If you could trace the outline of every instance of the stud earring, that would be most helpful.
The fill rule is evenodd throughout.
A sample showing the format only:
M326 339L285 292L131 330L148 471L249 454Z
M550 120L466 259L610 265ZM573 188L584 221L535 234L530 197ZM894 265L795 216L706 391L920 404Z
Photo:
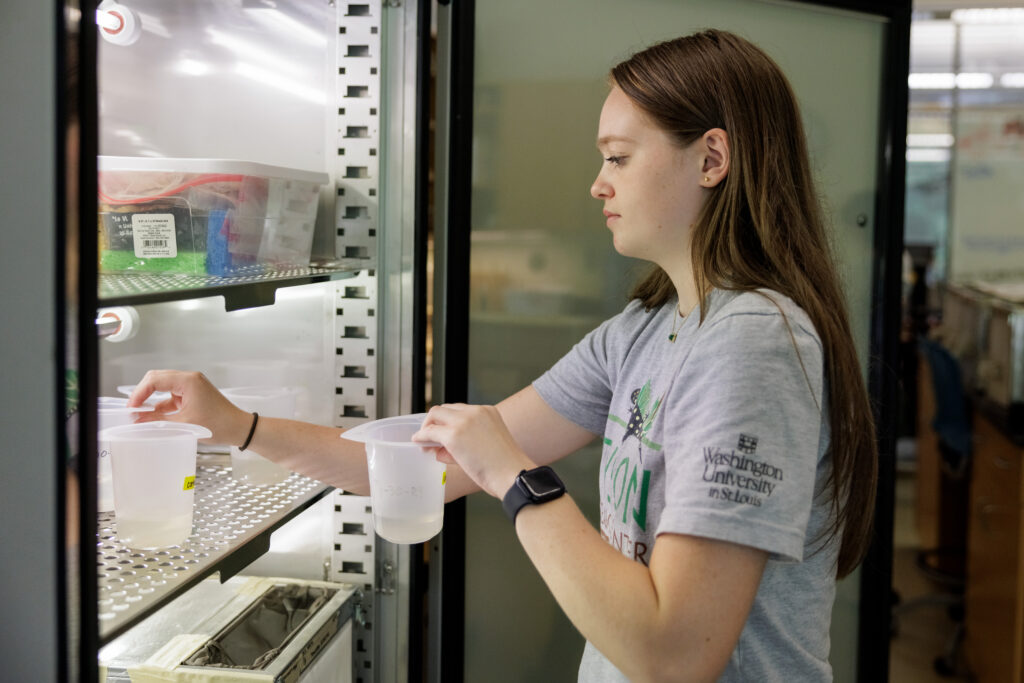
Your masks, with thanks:
M710 182L710 177L706 175L703 177L703 181L706 182Z

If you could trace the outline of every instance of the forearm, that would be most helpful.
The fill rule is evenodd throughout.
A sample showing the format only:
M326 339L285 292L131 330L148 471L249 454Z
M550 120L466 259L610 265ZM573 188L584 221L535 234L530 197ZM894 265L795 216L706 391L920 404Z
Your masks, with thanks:
M344 430L298 421L260 416L248 449L291 470L346 491L362 495L369 495L367 467L364 444L339 438ZM235 425L230 442L235 445L242 445L252 423L252 415L247 413L244 422Z
M687 600L667 597L668 589L660 587L648 566L623 555L604 540L585 518L573 500L567 495L551 502L523 508L517 517L516 530L522 545L563 610L582 635L632 681L689 681L714 680L720 674L723 646L727 654L735 643L710 643L713 633L702 626L718 618L711 606L697 596ZM690 584L700 593L699 580Z
M360 495L369 495L367 463L364 443L344 439L344 430L298 421L260 416L248 449L291 470L346 491ZM480 489L456 465L448 465L446 492L446 502ZM252 413L245 413L243 417L236 420L232 428L231 444L239 445L243 443L252 423Z

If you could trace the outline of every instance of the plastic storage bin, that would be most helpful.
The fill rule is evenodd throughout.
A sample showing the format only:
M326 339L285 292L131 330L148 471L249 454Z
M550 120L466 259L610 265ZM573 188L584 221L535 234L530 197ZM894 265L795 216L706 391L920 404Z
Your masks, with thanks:
M100 652L101 679L109 683L136 683L140 681L174 683L352 683L352 617L357 601L355 586L330 582L272 578L235 576L222 584L216 577L200 582L154 615L122 635Z
M99 157L99 268L102 273L148 272L222 276L260 273L267 269L283 269L309 266L320 188L330 180L327 174L234 160L127 157Z

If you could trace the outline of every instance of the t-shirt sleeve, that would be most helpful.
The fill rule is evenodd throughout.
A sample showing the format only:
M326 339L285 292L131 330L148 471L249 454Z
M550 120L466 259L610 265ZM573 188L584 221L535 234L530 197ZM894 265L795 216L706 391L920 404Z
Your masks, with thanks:
M607 418L612 395L612 381L610 376L617 345L615 338L621 314L606 321L589 333L544 374L533 382L533 387L550 407L565 418L595 434L603 434Z
M799 561L803 558L804 541L815 492L823 400L823 359L819 340L810 327L776 312L743 312L714 321L693 348L670 393L675 396L666 407L665 438L666 504L656 533L682 533L720 539L768 551L776 559Z

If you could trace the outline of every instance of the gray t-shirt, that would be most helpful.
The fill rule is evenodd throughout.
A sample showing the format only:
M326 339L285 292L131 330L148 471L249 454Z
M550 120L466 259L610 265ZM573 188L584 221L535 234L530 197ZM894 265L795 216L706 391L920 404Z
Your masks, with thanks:
M604 438L600 475L600 534L628 558L647 564L659 533L687 534L724 540L768 551L769 558L751 611L720 682L830 681L829 633L839 539L822 540L830 522L828 428L821 343L806 313L788 298L771 291L736 294L715 289L708 298L706 319L700 325L698 308L686 317L672 343L668 336L679 323L675 300L647 313L635 299L619 314L593 330L533 385L542 397L560 415ZM625 676L588 642L579 669L580 682L626 681Z

